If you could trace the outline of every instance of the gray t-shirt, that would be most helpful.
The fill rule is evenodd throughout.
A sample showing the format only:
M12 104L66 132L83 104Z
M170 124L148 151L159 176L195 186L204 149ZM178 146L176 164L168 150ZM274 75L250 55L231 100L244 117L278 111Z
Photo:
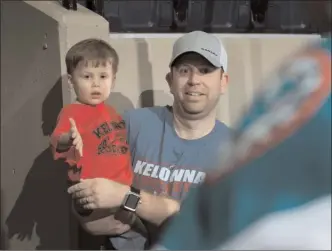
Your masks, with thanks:
M201 183L204 179L207 171L217 166L221 142L230 138L230 131L228 127L218 120L212 132L202 138L195 140L186 140L179 138L174 129L173 124L173 116L170 107L152 107L127 111L123 116L127 126L129 143L131 152L133 169L135 174L134 183L137 187L153 194L164 194L172 197L180 201L183 200L190 187ZM138 250L144 249L147 245L145 237L135 231L130 231L118 237L114 237L110 238L113 246L117 249L127 250L131 249ZM149 226L149 234L153 236L153 232Z

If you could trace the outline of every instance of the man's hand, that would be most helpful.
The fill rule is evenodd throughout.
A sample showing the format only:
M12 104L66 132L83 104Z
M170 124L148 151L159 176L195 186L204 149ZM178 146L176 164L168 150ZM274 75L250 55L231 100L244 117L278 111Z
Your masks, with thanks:
M123 201L125 196L130 190L129 186L118 183L114 181L102 178L96 178L92 179L86 179L77 184L72 186L68 189L68 193L84 207L82 208L91 209L111 209L120 207ZM179 211L180 207L179 203L175 200L162 196L153 195L141 189L141 202L137 208L136 211L137 216L155 225L159 225L168 217Z
M76 126L74 119L70 118L69 117L70 124L71 126L69 134L73 141L72 143L75 147L75 148L78 152L81 157L83 156L83 144L81 136Z
M120 207L125 195L129 190L128 186L118 183L114 181L102 178L95 178L93 179L89 179L83 180L79 183L70 187L68 190L68 192L72 197L74 199L86 209L107 209L118 207Z

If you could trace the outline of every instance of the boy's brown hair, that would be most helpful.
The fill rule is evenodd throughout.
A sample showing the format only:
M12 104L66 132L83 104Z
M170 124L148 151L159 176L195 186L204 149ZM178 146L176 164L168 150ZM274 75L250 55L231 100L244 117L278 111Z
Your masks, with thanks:
M114 73L116 73L118 69L119 59L118 55L114 48L104 41L103 40L91 38L91 39L82 40L71 47L67 53L65 60L68 74L72 74L75 69L80 62L84 61L88 62L89 61L95 61L95 67L97 67L101 64L106 65L107 62L111 60L112 65Z

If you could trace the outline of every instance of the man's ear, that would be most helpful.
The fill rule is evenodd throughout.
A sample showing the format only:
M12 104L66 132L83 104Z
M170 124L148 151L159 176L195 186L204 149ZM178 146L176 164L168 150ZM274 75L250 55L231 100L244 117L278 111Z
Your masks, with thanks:
M229 77L227 73L223 73L222 75L221 82L221 86L220 93L223 94L225 93L228 85L229 79Z
M170 72L168 72L165 77L166 80L169 86L171 94L172 92L173 94L172 89L172 73Z

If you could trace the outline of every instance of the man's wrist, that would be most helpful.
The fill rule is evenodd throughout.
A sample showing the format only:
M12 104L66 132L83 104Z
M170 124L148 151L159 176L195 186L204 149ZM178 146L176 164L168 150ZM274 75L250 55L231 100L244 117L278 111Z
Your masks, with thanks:
M125 195L123 198L121 206L121 208L125 209L126 211L135 212L138 206L141 202L141 190L133 186L126 186Z
M127 194L130 190L130 186L126 185L123 185L121 190L119 192L119 202L118 207L121 207L124 201Z

